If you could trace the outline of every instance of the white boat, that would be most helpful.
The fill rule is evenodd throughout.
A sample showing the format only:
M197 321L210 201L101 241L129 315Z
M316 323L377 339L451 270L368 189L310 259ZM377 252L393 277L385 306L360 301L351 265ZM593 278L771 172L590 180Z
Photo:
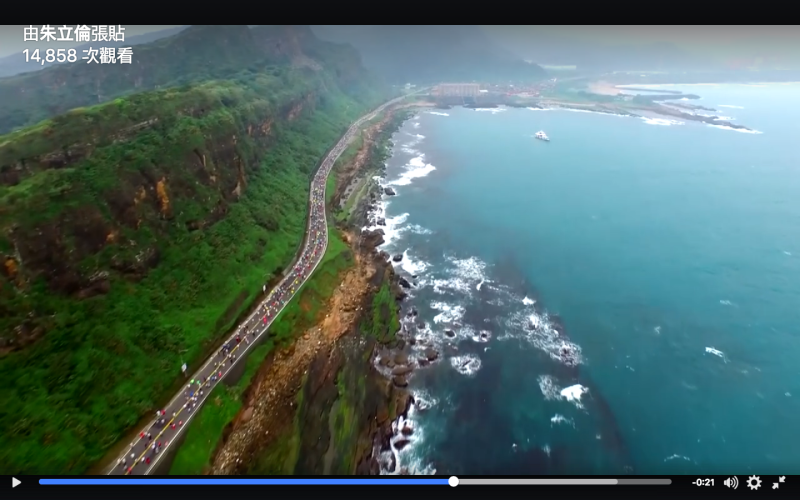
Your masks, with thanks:
M535 134L535 138L545 141L550 141L549 137L542 131L540 131Z

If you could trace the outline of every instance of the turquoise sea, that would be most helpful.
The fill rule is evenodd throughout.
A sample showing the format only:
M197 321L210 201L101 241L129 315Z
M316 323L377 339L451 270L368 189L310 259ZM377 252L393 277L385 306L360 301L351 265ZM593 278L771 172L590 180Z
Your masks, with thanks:
M417 284L404 307L416 306L420 315L405 327L441 351L440 361L415 371L410 383L425 411L414 409L412 444L397 452L399 463L416 473L458 474L789 474L800 466L800 237L800 162L796 118L800 113L800 84L682 85L664 87L702 96L698 103L762 133L752 134L692 122L682 123L558 110L519 109L423 111L394 135L395 148L383 183L394 186L398 196L384 198L388 252L406 254L398 267ZM548 144L531 137L541 129L552 138Z

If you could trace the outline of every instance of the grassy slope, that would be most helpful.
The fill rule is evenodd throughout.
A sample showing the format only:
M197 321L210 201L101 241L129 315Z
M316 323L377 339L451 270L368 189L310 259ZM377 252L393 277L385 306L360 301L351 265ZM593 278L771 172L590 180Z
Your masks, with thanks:
M199 415L192 421L185 441L175 458L170 473L174 475L199 475L210 462L211 456L227 424L236 416L242 405L241 394L249 385L260 364L274 346L273 341L285 343L315 324L326 302L331 296L340 282L339 275L352 264L352 258L348 247L336 233L336 229L330 228L330 236L328 246L322 261L312 276L304 285L300 293L292 299L270 329L271 340L267 344L260 346L249 355L245 374L235 386L228 388L223 385L217 386L212 394L212 398L201 410Z
M126 143L107 142L77 167L43 171L12 187L0 187L0 223L6 228L10 222L29 228L59 220L60 214L84 206L97 207L104 220L112 219L105 201L126 178L149 168L193 187L191 194L171 198L175 221L158 221L158 209L138 214L147 222L138 230L119 226L120 240L137 242L131 249L112 244L77 264L82 271L105 267L113 256L156 244L161 250L161 262L138 284L113 276L109 294L81 301L50 293L42 279L33 280L25 294L15 293L11 281L2 281L2 311L1 328L11 328L18 316L34 309L39 316L51 316L47 334L33 346L0 358L0 375L9 382L0 389L0 399L5 403L0 412L0 468L25 473L80 474L170 392L181 361L198 362L231 323L229 307L244 294L239 310L257 293L269 272L289 262L301 239L305 222L309 174L323 153L338 137L346 125L366 108L335 91L329 91L313 116L303 116L290 125L276 121L272 129L275 142L259 166L248 172L248 186L239 202L232 203L224 220L194 233L185 229L185 221L208 213L219 195L180 168L193 147L205 151L208 138L238 135L237 154L248 160L257 146L242 133L244 127L274 114L279 107L310 86L295 74L250 75L247 80L212 82L193 87L136 95L70 114L0 138L0 146L36 149L53 134L100 134L154 113L163 119L157 130L145 130ZM207 111L200 116L177 112L180 102ZM273 330L278 337L289 337L292 331L287 320ZM0 251L10 252L13 246L5 231L0 237ZM67 235L66 245L73 243L74 235Z

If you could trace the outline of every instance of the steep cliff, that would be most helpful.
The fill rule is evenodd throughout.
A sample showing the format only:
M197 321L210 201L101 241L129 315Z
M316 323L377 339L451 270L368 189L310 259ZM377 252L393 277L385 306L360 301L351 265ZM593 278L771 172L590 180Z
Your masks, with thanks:
M198 363L257 294L266 277L279 274L301 242L305 222L309 179L324 151L334 143L350 121L375 104L377 91L366 96L344 91L351 75L335 57L325 61L318 53L266 51L246 27L217 27L224 35L213 43L193 27L140 52L138 71L114 77L96 72L97 80L129 91L139 77L167 81L173 70L149 59L160 44L172 51L182 46L186 56L168 61L198 66L211 50L230 63L259 54L247 67L226 78L135 94L98 105L74 110L0 138L0 300L0 374L9 382L0 389L1 469L24 473L81 473L143 415L170 393L181 362ZM92 83L87 73L70 74L69 65L36 72L38 79L65 78L60 86L79 90ZM292 39L279 36L272 40L291 47ZM207 64L208 73L229 71Z

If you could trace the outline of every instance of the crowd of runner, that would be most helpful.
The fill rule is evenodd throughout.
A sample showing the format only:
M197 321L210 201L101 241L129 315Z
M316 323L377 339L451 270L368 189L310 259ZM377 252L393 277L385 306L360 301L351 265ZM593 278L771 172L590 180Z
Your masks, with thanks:
M396 99L385 104L367 116L354 123L322 162L311 184L308 233L303 250L294 265L277 287L270 291L263 303L206 364L186 386L182 394L169 403L167 409L157 411L155 419L146 430L141 432L124 455L120 457L110 474L147 474L157 455L165 450L169 443L168 439L174 439L193 412L197 411L212 387L221 380L237 359L237 352L243 343L245 351L249 344L265 332L276 316L299 289L324 254L327 243L327 224L325 210L325 189L328 175L335 162L365 121L371 119L386 107L400 99Z

